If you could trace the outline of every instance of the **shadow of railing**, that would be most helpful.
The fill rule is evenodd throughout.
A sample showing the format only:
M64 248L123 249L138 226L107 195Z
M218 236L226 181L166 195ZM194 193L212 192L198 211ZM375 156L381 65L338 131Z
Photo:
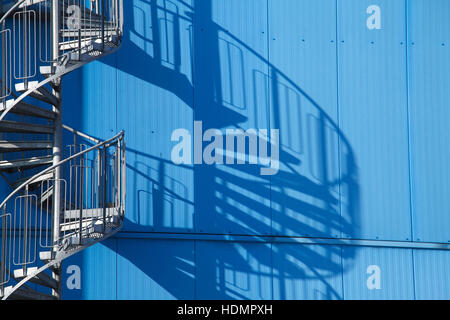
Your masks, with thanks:
M229 128L275 128L280 130L280 170L275 176L260 176L260 166L240 165L216 165L176 166L169 160L141 150L138 141L128 141L128 195L126 231L141 232L215 234L228 235L232 241L244 235L257 244L261 237L282 237L331 238L337 240L354 236L358 220L359 193L357 164L350 144L333 118L300 86L270 62L265 54L253 48L213 20L211 0L199 0L192 4L179 0L135 0L125 2L125 39L118 60L129 61L112 65L122 73L172 93L191 109L196 121L202 121L204 130L215 128L222 130ZM190 259L193 264L195 255L165 255L161 265L152 263L137 251L119 251L120 256L136 266L176 298L187 298L179 288L182 281L197 281L198 298L244 299L249 298L295 298L302 295L296 283L307 279L316 280L322 289L314 289L313 298L343 298L332 283L342 272L342 258L348 268L356 252L346 249L344 257L340 246L315 246L265 242L257 247L236 241L230 243L200 244L206 256L196 255L202 262L194 270L184 262ZM185 181L174 176L174 167L191 177ZM275 290L269 297L264 290L271 287ZM141 105L136 108L153 108L153 105Z

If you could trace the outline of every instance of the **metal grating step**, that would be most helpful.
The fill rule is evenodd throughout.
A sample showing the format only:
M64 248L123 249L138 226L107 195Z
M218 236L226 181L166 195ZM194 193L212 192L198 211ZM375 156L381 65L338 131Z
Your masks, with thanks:
M8 141L0 140L0 152L5 153L12 152L16 152L32 150L48 150L53 148L53 142L51 141Z
M53 177L53 172L52 172L45 174L34 180L29 185L31 189L37 184L43 181L54 178ZM16 180L12 185L12 186L14 189L18 187L30 179L30 177L26 177Z
M41 293L31 289L27 289L19 288L13 292L9 297L10 300L56 300L56 297L47 294ZM10 286L4 288L5 296L10 294L14 287Z
M4 120L0 121L0 132L30 133L41 134L53 134L54 132L54 127L52 126L47 126L27 123L10 121L9 121Z
M44 87L43 86L39 87L39 82L37 81L32 81L26 84L24 82L15 84L15 87L16 91L21 92L25 92L31 89L36 89L28 95L32 97L39 100L52 105L56 105L60 104L58 98L54 96L51 92Z
M43 272L41 272L29 280L30 282L47 287L54 289L58 289L58 285L57 281L50 276ZM18 280L21 280L29 275L30 275L37 272L38 268L36 267L30 267L32 268L28 268L22 269L24 268L14 270L14 278Z
M54 161L52 156L46 156L44 157L36 157L24 159L14 160L6 160L0 161L0 171L8 171L16 169L27 169L50 164Z

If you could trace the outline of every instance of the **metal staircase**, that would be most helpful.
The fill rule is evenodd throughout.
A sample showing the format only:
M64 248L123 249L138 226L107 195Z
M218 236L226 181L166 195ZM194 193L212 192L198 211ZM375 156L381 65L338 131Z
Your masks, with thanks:
M0 203L0 299L61 299L61 266L64 259L115 234L121 227L124 216L125 186L125 145L123 131L106 141L100 141L62 124L62 76L84 65L114 52L120 47L123 30L122 0L5 0L0 5L1 14L0 23L1 60L0 81L0 175L14 190ZM68 131L73 137L73 143L63 147L63 130Z

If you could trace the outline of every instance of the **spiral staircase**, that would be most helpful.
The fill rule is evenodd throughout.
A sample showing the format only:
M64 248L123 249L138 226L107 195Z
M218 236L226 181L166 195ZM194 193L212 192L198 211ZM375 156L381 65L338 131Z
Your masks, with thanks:
M123 29L122 0L7 0L1 2L0 35L1 48L0 93L0 175L13 190L0 202L0 299L60 299L62 284L62 260L113 235L121 228L124 216L125 188L125 145L123 131L104 142L62 124L62 76L88 63L113 53L120 47ZM63 137L70 137L70 144L63 147Z

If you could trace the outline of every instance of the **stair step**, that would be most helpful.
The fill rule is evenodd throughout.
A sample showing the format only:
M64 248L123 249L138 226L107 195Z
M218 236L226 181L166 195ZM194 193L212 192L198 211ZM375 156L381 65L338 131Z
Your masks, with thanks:
M57 281L44 272L41 272L34 277L29 280L30 282L47 287L54 289L58 289L58 285ZM14 271L14 278L20 281L21 280L27 276L33 273L37 272L38 268L36 267L32 267L24 270L23 268L15 270Z
M54 130L54 127L52 126L41 125L21 122L9 121L3 120L1 121L0 122L0 132L8 132L25 133L48 134L53 134Z
M45 174L37 178L31 183L30 182L30 187L32 187L37 184L41 182L49 179L53 179L53 173L51 172L46 174ZM26 177L16 180L12 185L12 186L14 189L18 187L30 179L30 177Z
M69 41L61 42L59 45L60 50L64 50L79 49L79 43L78 38L77 40L73 40ZM82 48L90 45L93 43L93 39L84 39L82 40L81 41L81 46Z
M34 98L49 104L53 105L57 105L59 104L59 100L48 90L44 87L38 87L40 82L36 81L32 81L25 84L24 82L15 84L15 87L16 91L21 92L25 92L31 89L37 89L29 94L29 95Z
M20 7L18 8L23 8L27 6L29 6L40 3L47 1L48 0L27 0L18 6Z
M103 221L96 219L89 218L87 219L82 219L81 225L82 225L83 232L81 232L85 235L86 235L95 231L96 230L100 230L100 228L96 228L94 231L95 226L101 227L102 230L103 228ZM77 230L79 233L80 222L78 221L80 220L66 223L62 223L60 226L60 231L63 232L67 232Z
M52 251L41 251L40 250L39 255L40 260L44 262L44 263L48 263L49 261L53 260L53 255Z
M80 246L88 245L91 241L91 239L83 237L81 239L81 244L80 242L80 238L77 234L76 236L72 236L65 239L63 247L67 248L71 246Z
M56 252L55 254L50 251L43 251L39 252L39 259L44 263L48 263L55 259L56 259L60 256L60 252ZM50 270L54 272L58 272L58 268L56 266L52 266L51 265Z
M101 37L101 28L88 28L90 29L85 29L81 31L81 34L82 38L93 37ZM63 38L77 38L79 35L78 31L74 30L66 29L61 29L61 34ZM108 35L118 35L118 32L116 28L111 28L105 27L105 34Z
M111 231L111 227L107 224L118 224L118 217L116 216L114 217L107 217L106 221L107 225L104 227L103 219L94 219L92 218L82 219L82 227L83 229L82 234L85 236L94 233L107 233ZM60 225L60 232L67 232L77 230L75 231L79 232L80 223L79 220L70 222L64 223Z
M41 108L21 101L17 105L12 108L10 112L16 114L41 118L52 120L56 119L56 114L52 111ZM7 101L6 102L6 107L4 104L0 104L0 108L1 110L5 110L7 106L15 102L12 99Z
M24 159L14 160L6 160L0 161L0 171L6 171L16 169L27 169L50 164L54 161L52 156L46 156L44 157L36 157Z
M83 213L82 214L83 218L102 218L103 216L103 208L96 208L92 209L83 209ZM77 210L66 210L64 213L64 219L78 219L80 213L79 209ZM119 209L112 207L109 208L106 208L106 218L111 217L118 216Z
M19 288L13 292L9 297L10 300L56 300L56 297L46 294L38 292L32 289L29 289ZM9 293L13 290L13 286L9 286L4 288L4 296L9 295Z
M31 150L45 150L52 149L53 147L53 142L51 141L6 141L0 140L0 152L4 153L11 152L17 152Z
M52 111L41 108L21 101L10 110L11 113L17 114L42 118L52 120L56 119L56 114ZM10 99L4 103L0 101L0 112L5 110L14 103L14 99Z
M51 198L53 194L53 187L51 187L45 191L44 192L38 200L38 203L42 204L43 203Z

